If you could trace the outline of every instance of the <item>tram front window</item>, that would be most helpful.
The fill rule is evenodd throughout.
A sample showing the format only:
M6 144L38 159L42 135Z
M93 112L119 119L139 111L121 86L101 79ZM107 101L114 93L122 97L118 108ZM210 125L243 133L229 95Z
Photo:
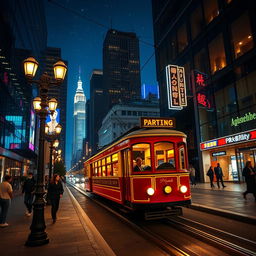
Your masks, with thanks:
M155 163L156 169L158 170L171 169L175 169L175 163L174 148L174 144L170 142L159 142L154 144Z
M142 171L151 171L151 161L150 148L150 144L146 143L140 143L132 146L133 171L137 172Z

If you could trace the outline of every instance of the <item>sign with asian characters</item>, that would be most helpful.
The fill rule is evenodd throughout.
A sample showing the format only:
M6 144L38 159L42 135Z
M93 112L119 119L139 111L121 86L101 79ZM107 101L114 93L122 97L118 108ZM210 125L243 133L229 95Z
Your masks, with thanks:
M183 109L183 107L187 106L186 91L185 72L184 67L182 67L174 65L168 65L166 68L166 76L167 86L168 104L168 108L170 109L179 110Z
M141 117L140 122L140 127L143 128L175 128L176 125L175 118L153 118Z
M197 102L199 105L203 105L202 106L210 109L211 107L210 101L209 100L205 94L203 93L197 93Z
M221 147L226 146L232 144L237 144L239 143L252 141L256 140L256 130L252 130L250 131L236 134L220 138L214 139L216 140L207 141L200 143L200 148L201 150L205 150L213 148Z
M194 77L196 88L203 88L207 86L207 82L208 76L205 74L196 70L194 70Z

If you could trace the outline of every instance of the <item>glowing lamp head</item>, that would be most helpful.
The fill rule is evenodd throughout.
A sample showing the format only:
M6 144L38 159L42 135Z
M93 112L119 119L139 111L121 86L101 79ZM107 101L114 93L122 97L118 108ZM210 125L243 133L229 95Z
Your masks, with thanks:
M164 191L166 194L170 194L172 191L172 190L171 186L168 185L164 187Z
M49 132L49 127L46 123L45 128L45 134L48 134Z
M35 75L39 64L38 63L33 57L30 57L26 59L23 62L25 75L28 79L32 79Z
M180 192L182 193L186 193L188 189L187 186L183 185L180 187Z
M59 141L57 140L55 140L53 145L56 149L59 145Z
M51 111L55 111L57 107L58 103L56 99L55 98L51 98L53 99L50 99L48 103L49 109Z
M58 124L55 129L56 130L56 134L60 134L62 129L62 126L59 124Z
M41 98L39 97L37 97L33 99L33 106L35 111L37 111L41 110Z
M154 195L155 191L153 188L148 188L147 190L147 194L150 196Z
M59 82L62 82L65 78L66 73L67 69L67 68L66 64L62 61L58 61L58 62L54 64L53 69L54 67L54 75L55 79Z
M59 156L60 155L61 155L62 150L60 148L58 151Z

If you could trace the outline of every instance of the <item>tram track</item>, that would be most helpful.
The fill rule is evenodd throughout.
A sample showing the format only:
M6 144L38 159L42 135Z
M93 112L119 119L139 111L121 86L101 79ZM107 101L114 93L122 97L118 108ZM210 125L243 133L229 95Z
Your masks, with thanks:
M171 218L158 222L148 222L138 221L125 216L122 210L107 206L107 205L92 197L82 189L72 184L71 185L78 191L92 200L99 205L109 211L138 233L155 244L169 255L203 255L197 250L193 248L193 245L189 246L185 246L177 241L170 239L169 235L164 235L161 229L170 229L168 233L173 234L177 230L186 236L190 236L194 242L195 237L199 242L197 243L204 243L206 247L210 246L224 253L222 254L218 254L210 253L205 255L256 255L255 251L252 251L256 244L256 243L249 240L209 226L204 224L180 217ZM157 228L153 228L150 226L157 226ZM240 241L236 243L230 241ZM241 246L245 244L247 247Z

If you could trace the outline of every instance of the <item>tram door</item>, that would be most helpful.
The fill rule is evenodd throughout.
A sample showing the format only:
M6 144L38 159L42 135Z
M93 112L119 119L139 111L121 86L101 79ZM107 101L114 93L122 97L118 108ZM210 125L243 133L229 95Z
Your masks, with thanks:
M128 149L126 149L121 152L122 156L123 168L122 167L123 185L123 194L124 202L130 201L130 181L129 172L130 160L129 162L130 156L130 150Z

